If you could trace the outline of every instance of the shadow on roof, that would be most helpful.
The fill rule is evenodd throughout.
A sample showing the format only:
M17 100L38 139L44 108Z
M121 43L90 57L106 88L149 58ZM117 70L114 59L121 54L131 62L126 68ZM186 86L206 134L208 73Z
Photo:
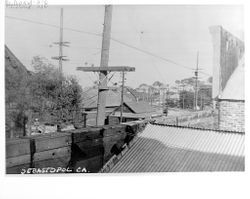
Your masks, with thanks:
M138 137L135 143L124 155L118 162L117 164L113 166L109 172L113 173L154 172L192 172L215 171L245 171L245 158L241 156L225 155L226 154L212 153L204 152L193 150L184 149L176 147L170 147L165 145L161 142L156 140L142 137Z

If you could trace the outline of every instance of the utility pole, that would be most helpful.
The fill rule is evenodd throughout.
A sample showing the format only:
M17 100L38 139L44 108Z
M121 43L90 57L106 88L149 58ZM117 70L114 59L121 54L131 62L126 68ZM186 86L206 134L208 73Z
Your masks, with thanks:
M153 91L154 90L150 89L150 96L149 94L150 100L150 104L152 107L152 99L153 101L152 96Z
M185 94L184 89L185 85L184 84L180 85L182 86L182 106L184 110L185 106L185 98L186 92Z
M112 5L106 5L105 8L104 24L103 31L102 47L101 54L101 60L100 67L108 67L109 57L110 40L111 34L112 12ZM107 90L102 90L99 88L106 87L107 87L107 80L106 75L107 77L107 71L100 71L99 76L99 80L100 80L98 88L98 97L97 108L96 125L104 125L105 117L106 96Z
M197 107L198 103L197 105L198 99L198 72L199 68L198 70L199 60L199 52L198 50L197 55L196 69L195 72L195 86L194 101L194 110L197 110Z
M100 67L77 67L77 70L79 70L87 72L99 72L99 76L98 95L97 109L96 124L98 126L103 124L104 126L106 114L105 116L106 110L105 112L106 104L106 93L110 88L107 87L107 82L108 84L107 78L108 72L114 71L118 71L122 72L126 71L128 72L135 71L135 68L126 66L108 66L109 56L110 39L111 35L112 10L112 5L105 5L105 10L104 23L103 32L102 45L101 60Z
M63 69L62 64L63 61L67 61L70 60L65 58L68 56L63 56L63 47L69 47L69 42L64 42L63 39L63 8L61 8L60 11L60 27L59 38L59 42L53 42L54 44L59 45L59 56L52 57L52 59L58 60L59 62L59 71L62 78L63 73Z
M59 45L59 55L51 58L59 61L59 65L60 81L60 93L61 95L63 90L62 87L63 71L62 66L62 62L64 61L68 61L68 59L64 58L67 56L63 56L63 46L68 47L69 47L69 42L64 42L63 39L63 8L61 8L60 11L60 20L59 37L59 42L53 42L54 44ZM60 119L57 120L59 120L57 125L57 129L60 133L61 130ZM60 107L60 112L59 114L62 120L62 107ZM58 97L56 102L60 104L59 99Z
M203 94L200 95L201 100L200 107L201 105L201 110L203 110Z
M122 123L123 115L123 110L124 96L124 87L125 77L125 73L126 72L122 71L122 83L121 98L120 113L120 123Z
M61 8L60 15L60 38L59 43L60 41L59 46L59 70L62 77L63 70L62 72L62 62L63 48L62 44L63 40L63 8Z
M169 94L169 87L167 87L166 92L164 90L165 94L164 105L163 103L164 108L168 109L169 107L169 97L170 99Z

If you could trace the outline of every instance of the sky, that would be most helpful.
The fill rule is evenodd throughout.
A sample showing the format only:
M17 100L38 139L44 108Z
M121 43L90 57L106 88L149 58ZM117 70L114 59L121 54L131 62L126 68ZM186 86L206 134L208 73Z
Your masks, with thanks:
M199 50L199 67L201 71L207 74L212 74L213 55L212 40L209 30L209 26L220 25L242 40L244 39L243 22L243 7L234 5L233 6L205 5L200 6L168 5L113 5L113 12L111 32L111 37L125 44L126 45L111 40L109 66L128 66L135 67L135 72L130 72L126 74L126 85L135 88L144 83L151 84L157 80L166 84L172 84L177 80L193 76L193 70L196 66L197 54ZM59 42L59 29L56 27L32 23L24 20L31 20L37 22L59 26L60 18L60 8L64 7L64 41L70 42L70 46L63 49L64 53L70 60L63 63L63 71L65 75L71 75L75 76L83 87L90 86L98 79L97 73L88 73L76 70L77 66L100 66L102 35L104 16L104 6L100 5L75 5L73 6L48 6L48 8L40 9L36 8L26 9L6 8L5 13L5 43L11 50L29 70L32 70L31 63L32 58L38 55L46 58L57 67L58 62L50 58L54 56L58 56L59 51L58 47L53 42ZM121 83L121 74L115 73L109 83ZM210 76L200 73L200 79L206 79ZM151 53L158 57L151 56ZM132 46L136 48L128 47Z

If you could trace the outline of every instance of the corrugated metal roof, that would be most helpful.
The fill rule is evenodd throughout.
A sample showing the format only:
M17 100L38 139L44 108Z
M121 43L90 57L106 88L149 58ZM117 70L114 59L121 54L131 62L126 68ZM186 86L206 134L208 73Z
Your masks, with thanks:
M174 172L197 171L244 171L244 134L231 133L227 133L205 130L200 130L184 128L162 126L149 124L148 125L145 130L139 135L133 145L111 169L109 172Z

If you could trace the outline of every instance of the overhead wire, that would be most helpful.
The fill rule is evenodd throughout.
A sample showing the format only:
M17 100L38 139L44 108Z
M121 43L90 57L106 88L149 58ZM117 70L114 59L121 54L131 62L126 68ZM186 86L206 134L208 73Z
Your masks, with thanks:
M153 61L152 57L149 57L152 59L150 59L152 64L153 64L158 74L162 80L163 82L167 84L166 79L162 76L162 72L161 74L159 70L158 71L158 66L156 65L154 59ZM145 48L146 50L146 47L143 43L143 39L141 35L143 34L140 34L140 40L141 46Z
M86 101L87 101L94 98L95 97L99 95L97 94L95 95L94 95L86 99L83 100ZM83 94L86 93L92 89L94 87L90 87L90 88L83 92ZM114 72L112 76L108 79L108 83L110 81L116 72ZM101 81L102 83L106 78L107 76Z
M47 23L35 21L33 20L22 18L10 16L5 15L7 16L4 17L11 19L19 20L21 21L25 21L30 23L39 24L41 25L48 26L56 28L60 28L60 26ZM91 35L98 36L102 36L102 34L98 33L89 32L87 31L79 30L71 28L63 27L64 30L68 30L72 31L86 34Z
M191 68L176 62L170 59L168 59L164 57L160 56L148 51L144 50L132 45L126 43L115 38L111 37L110 39L115 42L127 47L143 53L148 55L162 60L175 65L189 70L193 70L193 68ZM5 16L6 18L13 19L21 21L23 21L31 23L43 25L52 27L57 28L61 28L57 25L54 25L46 23L36 21L27 19L10 16ZM96 33L80 30L72 28L65 27L62 29L71 31L85 34L90 35L101 37L102 37L102 34L100 33ZM208 75L210 74L205 73Z
M118 40L114 38L112 38L110 39L118 43L133 49L144 53L153 57L155 57L162 60L173 64L189 70L192 70L192 68L187 67L176 62L166 58L162 57L150 52L144 50L139 48L126 43Z

